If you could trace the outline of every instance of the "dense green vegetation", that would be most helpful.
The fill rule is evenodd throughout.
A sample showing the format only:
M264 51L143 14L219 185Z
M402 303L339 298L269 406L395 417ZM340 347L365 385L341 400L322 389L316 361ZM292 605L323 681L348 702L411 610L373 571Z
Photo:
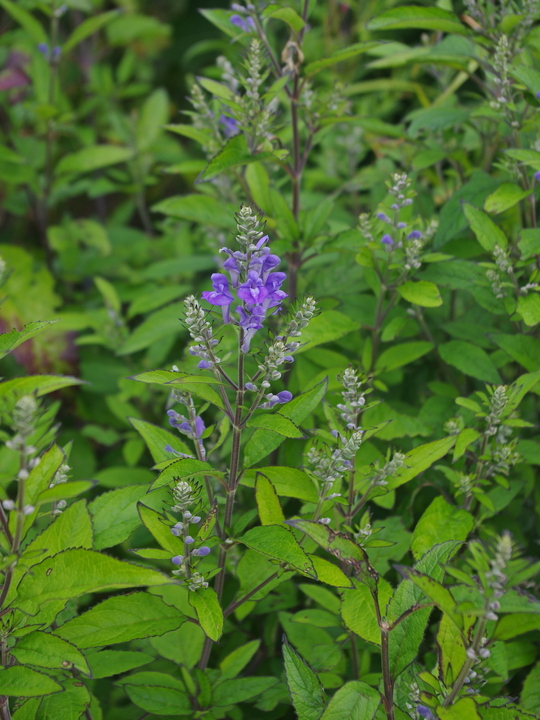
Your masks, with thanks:
M423 5L298 0L205 8L169 0L0 0L0 190L1 194L0 427L0 720L136 720L171 717L244 720L518 720L540 714L539 490L537 480L540 376L540 235L536 215L540 178L540 31L537 0L429 2Z

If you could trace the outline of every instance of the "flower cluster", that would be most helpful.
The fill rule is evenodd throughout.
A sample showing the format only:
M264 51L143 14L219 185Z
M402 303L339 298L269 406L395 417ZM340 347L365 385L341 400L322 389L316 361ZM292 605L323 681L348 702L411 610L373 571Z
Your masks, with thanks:
M337 407L341 412L341 417L346 424L346 427L351 430L356 430L358 427L358 418L362 408L365 404L365 395L360 389L363 382L363 378L359 377L357 371L349 366L338 379L342 384L344 388L342 395L344 402L337 405Z
M489 413L485 418L487 426L485 434L489 436L495 435L497 432L497 427L501 422L502 416L508 402L507 387L502 385L495 388L490 401Z
M19 480L25 480L29 474L29 470L39 464L39 458L31 458L38 451L33 445L29 444L28 440L35 432L40 410L38 402L33 395L25 395L18 400L13 411L12 418L12 423L15 431L15 435L10 440L6 441L6 447L17 452L21 458L21 465L17 478Z
M404 466L405 455L399 452L395 452L391 460L385 463L383 467L375 472L372 481L373 486L386 486L388 483L387 478L393 476L398 470Z
M206 428L204 422L200 416L195 417L194 422L192 422L184 416L179 414L175 410L169 409L167 413L170 425L189 437L191 439L195 440L200 439Z
M313 447L308 451L307 458L308 462L312 467L311 473L322 482L321 492L324 496L332 486L335 481L343 477L345 473L353 469L353 460L362 442L363 434L363 430L355 430L349 439L340 436L341 445L329 454L322 449Z
M195 492L191 485L185 481L179 481L172 491L175 504L172 509L177 512L185 513L189 507L193 505L195 501Z
M186 298L184 302L185 314L185 322L191 337L196 344L188 348L191 355L201 358L198 365L199 369L213 369L220 361L213 349L217 345L219 341L213 338L212 327L206 318L204 311L195 297L191 295Z
M237 238L244 251L233 251L226 247L221 250L229 256L223 267L229 276L222 273L215 273L211 276L213 289L202 293L203 298L212 305L222 308L223 323L233 324L241 329L242 341L241 349L244 354L249 352L251 342L257 331L263 327L263 322L269 310L277 311L288 294L280 289L286 277L284 272L273 272L280 262L280 258L272 254L267 246L268 238L259 228L261 222L250 207L243 206L237 216L238 233ZM231 305L236 302L240 302L235 308L238 318L233 317L231 313ZM209 357L208 362L213 362Z

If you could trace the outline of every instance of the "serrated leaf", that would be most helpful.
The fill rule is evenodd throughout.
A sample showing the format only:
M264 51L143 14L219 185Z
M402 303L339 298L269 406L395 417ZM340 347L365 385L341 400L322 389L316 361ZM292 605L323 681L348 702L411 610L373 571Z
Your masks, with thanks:
M137 510L137 502L147 494L147 488L143 485L135 485L122 488L101 494L90 504L89 509L92 515L95 534L95 548L99 550L118 544L126 540L140 523L140 519Z
M381 646L381 634L375 610L374 600L369 589L366 585L354 580L354 589L346 590L341 593L342 598L340 612L346 627L367 642ZM393 593L393 589L387 581L380 579L378 583L378 592L379 608L382 616L385 615L387 605Z
M260 647L260 640L254 640L234 650L230 653L221 661L219 666L221 673L219 680L220 683L229 679L236 677L250 661Z
M347 588L351 586L351 581L339 567L333 563L325 559L313 554L308 554L313 564L318 580L334 587Z
M438 349L442 359L447 363L466 375L487 382L495 384L501 384L501 379L497 369L488 355L483 349L464 341L455 340L440 344Z
M507 239L504 233L483 211L468 203L463 203L463 211L471 228L475 234L478 241L483 248L491 253L494 250L495 244L502 248L506 248L508 243Z
M314 672L309 666L287 642L283 647L285 670L287 683L293 704L299 720L319 720L327 702L323 687Z
M55 169L56 174L79 173L85 173L94 171L102 168L121 163L126 162L134 157L134 151L130 148L113 145L94 145L73 153L64 155L58 163Z
M425 511L418 522L414 531L411 543L411 548L414 558L418 559L431 549L435 544L451 540L465 541L474 526L474 518L468 511L451 505L443 497L436 497Z
M58 692L62 690L62 686L52 678L45 674L21 665L14 665L16 666L0 669L0 693L5 696L26 697L34 697Z
M102 651L87 653L87 659L90 667L92 680L117 675L149 663L153 661L154 657L146 653L133 651L100 650Z
M341 62L346 61L363 53L367 52L380 45L380 41L369 41L358 43L351 45L344 49L338 50L330 56L310 63L306 66L304 71L307 76L311 76L326 68Z
M519 185L512 183L502 183L497 189L486 198L484 205L484 210L490 213L499 214L514 206L522 200L530 196L532 190L523 190Z
M407 301L423 307L439 307L443 302L436 284L428 281L408 281L398 287L398 292Z
M435 7L402 6L387 11L372 20L368 23L369 30L376 31L390 29L399 29L412 28L416 30L433 30L456 34L468 34L468 29L462 24L457 16L445 10Z
M418 359L431 351L434 347L432 343L424 341L414 341L416 342L403 343L394 346L382 352L377 360L376 367L379 372L386 372L406 365Z
M137 418L128 418L129 422L134 428L143 438L155 462L159 462L173 458L171 453L165 449L165 445L170 445L176 451L186 454L191 454L187 445L176 435L160 427Z
M223 613L216 592L211 588L202 588L196 591L191 591L189 595L189 603L195 610L200 624L206 635L216 643L223 633Z
M27 340L31 339L42 332L50 326L60 322L59 319L28 323L21 331L14 329L11 332L0 333L0 359Z
M73 667L87 675L90 671L86 659L76 647L68 642L59 638L53 634L39 631L35 631L17 640L15 647L11 649L11 653L21 665L31 665L48 668L60 668L64 669Z
M257 473L257 477L255 487L255 495L260 519L263 526L266 525L281 524L285 519L276 491L270 480L263 473Z
M294 438L303 438L305 437L301 430L290 420L279 413L267 414L252 417L245 426L269 430L285 437Z
M365 683L360 681L350 681L338 690L331 700L328 706L319 720L354 720L372 720L374 717L381 702L381 697L378 691Z
M517 310L520 315L527 326L533 327L540 323L540 295L534 291L530 293L519 297Z
M286 563L306 574L316 577L312 562L308 556L298 543L290 530L282 525L266 525L268 526L252 528L238 540L248 547L276 560Z
M200 174L197 179L197 183L209 181L225 171L240 166L244 166L254 162L265 160L272 157L272 153L268 152L258 153L251 153L248 148L246 139L244 133L239 133L230 139L217 155L213 157Z

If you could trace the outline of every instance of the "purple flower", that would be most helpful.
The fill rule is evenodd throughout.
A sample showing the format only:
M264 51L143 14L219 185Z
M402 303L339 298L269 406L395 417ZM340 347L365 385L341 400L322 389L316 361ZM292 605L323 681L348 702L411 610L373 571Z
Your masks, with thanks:
M420 231L416 230L413 230L407 237L407 239L410 240L420 239L422 238L422 234Z
M236 260L234 257L229 257L225 262L223 266L224 268L229 274L231 278L232 287L234 288L238 287L238 282L240 274L240 269Z
M171 529L171 533L175 536L179 536L182 534L183 528L183 523L181 522L177 522Z
M251 17L243 18L239 15L235 14L230 17L230 22L234 25L240 29L245 32L250 32L255 30L256 28L254 21Z
M534 176L535 181L540 181L540 171L539 171L535 173Z
M210 552L210 548L206 546L203 546L199 548L192 551L191 554L193 556L197 556L202 557L208 555Z
M207 360L203 359L199 361L198 366L197 364L198 369L210 369L213 367L213 363Z
M240 317L238 325L244 329L244 340L242 346L242 350L245 354L249 351L250 343L257 330L261 329L263 326L263 321L265 317L265 310L259 305L255 305L247 312L243 307L239 306L236 309Z
M168 416L170 425L183 432L191 433L191 427L188 421L184 417L180 415L175 411L171 409L166 412Z
M185 544L191 544L195 542L195 541L193 537L188 535L184 540Z
M42 42L37 45L37 50L47 58L49 57L49 47L47 43Z
M382 221L387 223L391 223L391 221L389 217L383 212L378 212L376 215L377 218Z
M539 90L536 94L536 96L539 100L540 98L540 92Z
M227 139L239 134L240 130L238 122L233 118L222 114L219 118L219 123L222 127L223 133Z
M423 705L418 705L416 709L418 714L423 718L426 720L434 720L434 716L430 709L427 707Z
M381 241L385 246L391 247L394 243L393 238L388 234L384 234L381 240Z
M234 298L229 289L229 282L226 276L220 273L213 273L211 277L213 287L213 291L204 291L201 296L211 304L219 306L228 306L233 302Z
M259 305L272 291L265 284L262 278L259 277L256 271L250 270L248 273L248 280L238 287L237 293L239 298L249 305Z
M175 556L171 559L174 564L177 565L181 565L184 559L185 558L181 555L176 555L178 556Z
M257 386L250 382L248 382L245 384L245 388L249 391L257 391Z
M262 409L268 409L273 407L277 404L284 404L290 402L293 396L291 392L287 391L282 391L276 394L268 393L266 396L267 400L268 401L258 406Z
M398 222L396 227L400 229L402 229L406 227L406 223L404 222Z
M204 432L206 428L204 422L200 416L197 416L195 421L195 425L196 437L200 438Z

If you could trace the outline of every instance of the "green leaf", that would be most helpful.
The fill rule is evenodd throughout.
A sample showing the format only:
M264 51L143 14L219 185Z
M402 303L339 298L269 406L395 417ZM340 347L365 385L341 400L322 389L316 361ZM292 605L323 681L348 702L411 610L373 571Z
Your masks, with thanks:
M140 523L140 519L137 510L137 501L146 495L147 487L143 485L135 485L122 488L101 494L88 506L92 516L95 535L94 549L100 550L120 543L127 539Z
M73 153L64 155L58 163L55 169L56 174L75 173L84 173L91 172L106 167L120 163L126 162L133 158L134 152L131 148L109 145L94 145Z
M156 480L151 487L152 490L169 484L173 481L177 481L185 477L197 475L205 475L222 476L219 472L215 471L209 463L189 458L172 461L166 465Z
M311 76L319 72L324 69L340 62L348 60L361 54L367 52L380 45L380 41L369 41L354 44L335 52L329 57L309 63L304 70L306 76Z
M334 587L346 588L350 587L351 581L337 565L325 559L309 553L309 556L313 564L318 580Z
M200 659L202 653L206 638L204 633L200 626L192 622L186 622L178 629L167 633L159 637L155 637L150 640L151 646L163 657L189 669L194 667Z
M499 214L514 206L524 199L531 195L531 190L524 190L514 183L502 183L497 189L486 198L484 205L484 210L490 213Z
M21 331L14 329L12 331L0 334L0 359L24 342L34 337L50 326L60 322L59 318L54 320L40 321L25 325Z
M48 43L48 37L40 22L36 19L18 3L12 2L12 0L0 0L0 4L13 19L21 25L35 44Z
M230 653L221 661L219 666L221 673L219 679L219 683L236 677L250 661L260 647L260 640L254 640L237 648Z
M453 705L448 707L437 706L437 717L441 720L480 720L477 710L477 706L472 698L462 698Z
M377 361L376 366L377 372L383 372L390 371L408 364L418 359L431 351L434 347L432 343L424 341L417 341L415 342L403 343L392 347L382 352Z
M446 455L456 442L456 436L451 436L416 447L405 455L403 468L397 471L393 476L388 479L388 484L385 489L387 490L393 490L414 478L433 464L433 463Z
M211 196L199 194L192 194L169 198L153 206L153 211L174 217L191 221L200 224L223 228L236 233L235 213L237 209L235 205L221 202Z
M308 416L319 404L326 393L327 385L326 379L305 393L293 398L287 405L283 407L280 414L288 418L297 425L304 421ZM280 445L284 438L279 436L275 433L265 430L257 429L247 443L244 452L244 466L249 467L260 461Z
M519 613L505 615L500 618L498 622L493 635L493 639L498 640L508 640L531 631L540 630L540 615Z
M486 251L493 252L495 244L502 248L506 248L508 243L504 233L483 211L468 203L462 203L463 211L479 243Z
M527 259L535 256L536 255L540 255L540 228L536 228L532 229L524 229L520 231L518 245L523 259ZM540 153L538 153L539 157L540 160Z
M170 557L184 553L184 544L182 539L173 535L170 530L170 526L162 515L154 510L147 507L139 502L138 507L138 512L143 523L163 549L171 553Z
M137 122L136 131L136 144L139 152L147 151L157 140L168 118L168 113L169 99L165 90L160 87L151 93L146 99L142 106Z
M52 445L41 457L39 464L31 470L26 482L25 491L25 501L29 504L35 504L44 491L48 488L60 466L65 462L65 456L62 450L56 445Z
M257 477L255 487L255 496L261 522L262 525L280 525L285 519L275 488L269 479L261 473L257 473Z
M167 337L176 336L184 332L180 320L184 311L184 304L179 302L168 305L157 310L146 317L141 324L137 326L133 332L117 350L117 355L121 356L131 354L147 348L158 341Z
M178 436L160 427L134 417L128 419L130 423L134 428L143 438L152 456L154 462L159 462L172 459L171 453L165 450L165 445L170 445L173 449L185 454L191 454L187 445L178 438Z
M509 69L511 75L524 85L524 86L530 90L533 95L536 95L540 86L540 73L533 68L524 64L516 65L512 64Z
M252 528L239 539L244 545L262 554L289 565L312 577L317 577L312 562L308 556L298 543L290 530L282 525L268 525L263 527Z
M191 125L181 124L168 124L163 127L165 129L197 141L199 144L204 145L208 142L210 136L209 131L196 128Z
M283 649L286 678L291 698L299 720L319 720L326 705L327 700L322 685L314 672L289 644L285 642Z
M192 716L193 709L183 686L180 681L164 673L142 672L122 679L122 685L132 702L151 714L170 716Z
M277 412L272 414L264 414L253 417L248 421L246 426L268 430L283 436L291 438L303 438L305 437L301 430L290 420Z
M189 595L189 603L195 610L200 624L205 633L212 641L217 642L220 638L223 632L223 624L224 620L222 611L217 594L212 588L202 588L196 591L191 591Z
M5 410L9 411L22 396L30 394L34 394L38 397L74 385L79 385L85 382L74 377L66 376L42 375L22 377L0 382L0 399L5 405Z
M525 679L520 698L520 704L525 710L529 710L537 713L540 708L540 662L537 662Z
M430 550L435 544L452 540L465 541L474 524L473 516L465 510L451 505L442 497L436 497L425 511L418 522L414 531L411 543L411 548L414 558L418 559Z
M368 22L368 29L373 31L411 28L415 30L433 30L456 34L468 34L468 30L454 14L436 7L401 6L387 11Z
M379 625L376 614L374 600L368 587L364 584L354 579L354 589L346 590L341 593L342 600L341 605L341 616L347 628L366 641L381 646L381 637ZM383 617L386 612L386 607L393 593L393 589L387 581L381 578L378 583L378 596L380 612Z
M171 581L161 573L125 562L86 549L72 549L60 553L34 566L32 574L27 574L17 588L17 596L13 604L17 609L34 616L44 604L54 600L67 600L88 593L143 586L161 585Z
M47 675L21 665L17 665L7 668L0 669L0 693L5 696L26 697L34 697L58 692L63 689L55 680Z
M272 467L263 467L259 468L255 471L247 471L242 477L241 484L250 487L255 487L256 476L260 472L268 478L274 487L279 497L291 497L310 502L318 502L318 492L312 480L308 474L296 468L277 466Z
M452 462L456 462L464 454L468 447L480 437L480 433L473 429L469 428L464 428L459 434L456 441Z
M463 341L454 340L441 344L438 349L441 357L444 361L466 375L487 382L495 384L501 384L501 378L495 366L490 358L484 350L470 343Z
M463 628L463 622L457 610L457 603L449 589L437 581L413 568L408 568L400 567L401 571L443 612L454 624L460 632Z
M47 489L40 494L36 502L37 506L51 502L55 502L64 499L74 498L90 489L96 485L96 481L92 480L79 480L58 484L51 488Z
M249 677L247 678L239 678L230 680L213 688L212 697L213 704L218 707L223 706L236 705L242 702L245 702L260 695L280 681L274 677Z
M505 334L495 333L488 335L494 342L527 370L532 373L540 368L540 340L535 337L528 335L516 334Z
M241 133L232 137L218 154L212 158L197 178L197 183L205 182L212 179L228 169L246 165L273 157L272 153L268 152L251 154L248 148L245 135Z
M301 336L297 339L302 345L298 351L300 353L305 352L319 345L334 341L358 329L360 325L360 321L353 320L343 313L333 310L325 310L311 320L309 324L302 332Z
M298 14L295 10L289 7L279 7L279 5L273 4L269 4L264 10L262 14L263 18L268 19L279 19L285 22L297 33L305 26L305 22Z
M177 609L166 604L158 596L143 592L137 592L131 594L112 597L96 605L86 612L64 624L55 630L55 634L80 648L90 648L126 642L136 639L161 635L177 628L184 622L185 618Z
M537 292L532 292L527 295L523 295L519 297L517 310L520 315L527 326L533 327L540 323L540 296Z
M365 683L360 681L350 681L340 688L331 700L328 706L322 715L320 720L360 720L372 720L381 702L381 697L378 691Z
M100 651L87 653L87 659L90 667L92 680L117 675L149 663L155 660L153 656L143 652L127 651L103 650Z
M79 650L68 642L57 637L53 634L39 631L34 631L18 640L11 653L21 665L33 665L48 668L74 668L86 674L90 672L88 664L85 658Z
M408 281L398 287L398 291L403 298L409 302L424 307L439 307L443 302L436 284L428 281Z
M62 47L62 52L67 53L85 39L100 30L100 29L119 16L119 10L113 10L111 11L102 13L89 18L78 25L68 38Z
M399 623L391 632L389 638L389 664L392 677L396 677L412 662L416 659L418 651L423 639L425 630L431 611L428 607L413 612ZM448 541L434 547L415 564L414 568L439 582L444 578L444 566L458 549L461 543L453 541ZM416 604L421 603L425 596L420 589L409 580L403 580L396 590L387 608L387 618L392 624L404 613L411 610Z
M42 701L35 720L79 720L83 715L86 709L90 706L91 698L87 689L80 680L71 678L62 680L63 688L63 692L47 696Z

